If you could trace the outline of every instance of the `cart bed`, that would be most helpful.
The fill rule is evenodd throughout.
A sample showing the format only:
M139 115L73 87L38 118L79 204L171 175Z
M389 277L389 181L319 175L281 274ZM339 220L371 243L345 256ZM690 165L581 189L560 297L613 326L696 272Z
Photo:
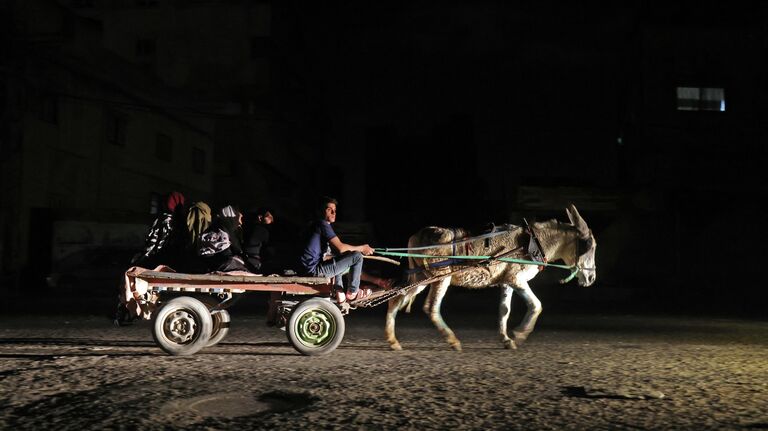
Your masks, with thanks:
M138 289L150 292L188 292L211 293L243 293L247 291L271 291L284 292L289 294L320 295L328 295L331 290L331 279L326 277L266 276L254 274L250 275L239 274L233 275L209 274L190 274L144 270L134 272L128 271L126 275L134 278Z

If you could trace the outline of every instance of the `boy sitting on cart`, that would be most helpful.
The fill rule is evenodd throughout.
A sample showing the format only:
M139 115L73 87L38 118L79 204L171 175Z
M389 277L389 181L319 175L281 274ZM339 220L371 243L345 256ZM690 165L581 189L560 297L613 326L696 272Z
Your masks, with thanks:
M374 249L367 244L359 245L353 245L342 242L331 226L336 220L337 205L338 201L332 197L324 196L318 201L317 210L317 218L311 222L303 240L303 248L299 257L298 267L300 274L318 277L334 277L334 284L336 288L336 298L339 303L368 297L371 293L370 289L360 287L363 262L363 256L374 254ZM345 288L342 275L348 270L350 271L349 286ZM337 254L324 259L325 250L332 248Z

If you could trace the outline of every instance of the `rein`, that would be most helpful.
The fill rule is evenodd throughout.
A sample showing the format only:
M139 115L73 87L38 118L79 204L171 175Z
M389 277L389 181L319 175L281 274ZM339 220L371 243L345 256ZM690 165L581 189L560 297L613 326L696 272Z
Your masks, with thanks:
M553 267L567 270L571 273L560 282L563 284L568 283L582 270L594 270L594 268L582 268L577 264L571 266L551 263L547 262L546 254L532 226L528 225L526 220L526 227L531 238L528 248L529 254L534 260L521 259L506 257L482 255L478 256L456 255L456 245L496 236L506 233L508 229L483 235L468 238L443 244L417 247L395 248L374 248L375 253L386 256L415 258L434 259L444 258L445 260L431 264L430 267L438 267L449 266L463 260L468 261L493 261L538 266L542 271L544 267ZM452 246L452 255L444 256L438 256L426 254L411 253L407 251L439 249L448 246ZM574 239L577 243L574 249L575 257L574 261L578 262L578 245L579 237Z
M477 256L469 256L449 255L449 256L409 253L384 251L387 249L379 249L375 248L375 253L387 256L421 258L430 258L434 259L443 258L447 258L459 260L481 260L490 260L511 263L515 263L529 265L553 267L570 270L574 270L578 271L580 268L576 265L571 266L530 260L511 258L501 257L485 256L481 255Z
M524 219L528 231L531 237L531 242L529 245L529 249L538 247L538 250L532 250L535 252L537 251L541 253L543 261L540 267L540 269L545 266L556 266L547 263L546 254L533 227L528 224L527 220ZM582 268L577 263L572 266L564 268L571 270L569 276L561 280L560 279L560 284L565 284L569 282L577 275L580 270L594 270L594 268ZM577 235L574 239L575 244L574 251L574 262L578 262L580 243L580 239ZM531 253L533 258L534 253ZM558 266L562 268L565 266Z
M467 238L442 244L428 246L397 248L377 248L374 250L380 250L386 252L395 252L417 250L429 250L443 247L452 246L454 251L456 245L493 237L501 235L508 232L511 229L505 229L494 232ZM455 235L455 230L451 229L452 233Z

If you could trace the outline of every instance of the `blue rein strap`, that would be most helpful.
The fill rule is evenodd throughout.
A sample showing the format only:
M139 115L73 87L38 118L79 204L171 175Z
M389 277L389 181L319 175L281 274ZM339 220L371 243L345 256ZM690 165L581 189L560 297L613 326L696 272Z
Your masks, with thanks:
M560 281L561 284L565 284L569 282L578 274L579 270L579 268L578 267L574 267L572 270L570 275L564 279Z

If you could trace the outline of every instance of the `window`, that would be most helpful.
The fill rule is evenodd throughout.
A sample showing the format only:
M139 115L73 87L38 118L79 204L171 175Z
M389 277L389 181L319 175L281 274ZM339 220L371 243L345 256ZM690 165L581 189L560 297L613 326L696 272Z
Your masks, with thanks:
M143 39L138 39L136 43L136 56L141 59L147 59L155 57L156 47L156 43L155 39L145 38Z
M206 154L204 150L199 148L192 148L192 164L193 172L200 174L205 174Z
M116 146L123 147L125 146L126 136L126 120L122 115L115 113L108 113L106 121L106 136L107 142Z
M718 88L682 87L677 87L677 110L690 111L716 111L725 112L725 107L724 88Z
M151 215L155 215L159 214L160 208L160 201L161 197L159 193L153 192L150 195L150 209L149 211Z
M170 162L172 161L173 143L172 139L170 136L160 133L156 134L156 143L155 154L158 159L163 161Z

